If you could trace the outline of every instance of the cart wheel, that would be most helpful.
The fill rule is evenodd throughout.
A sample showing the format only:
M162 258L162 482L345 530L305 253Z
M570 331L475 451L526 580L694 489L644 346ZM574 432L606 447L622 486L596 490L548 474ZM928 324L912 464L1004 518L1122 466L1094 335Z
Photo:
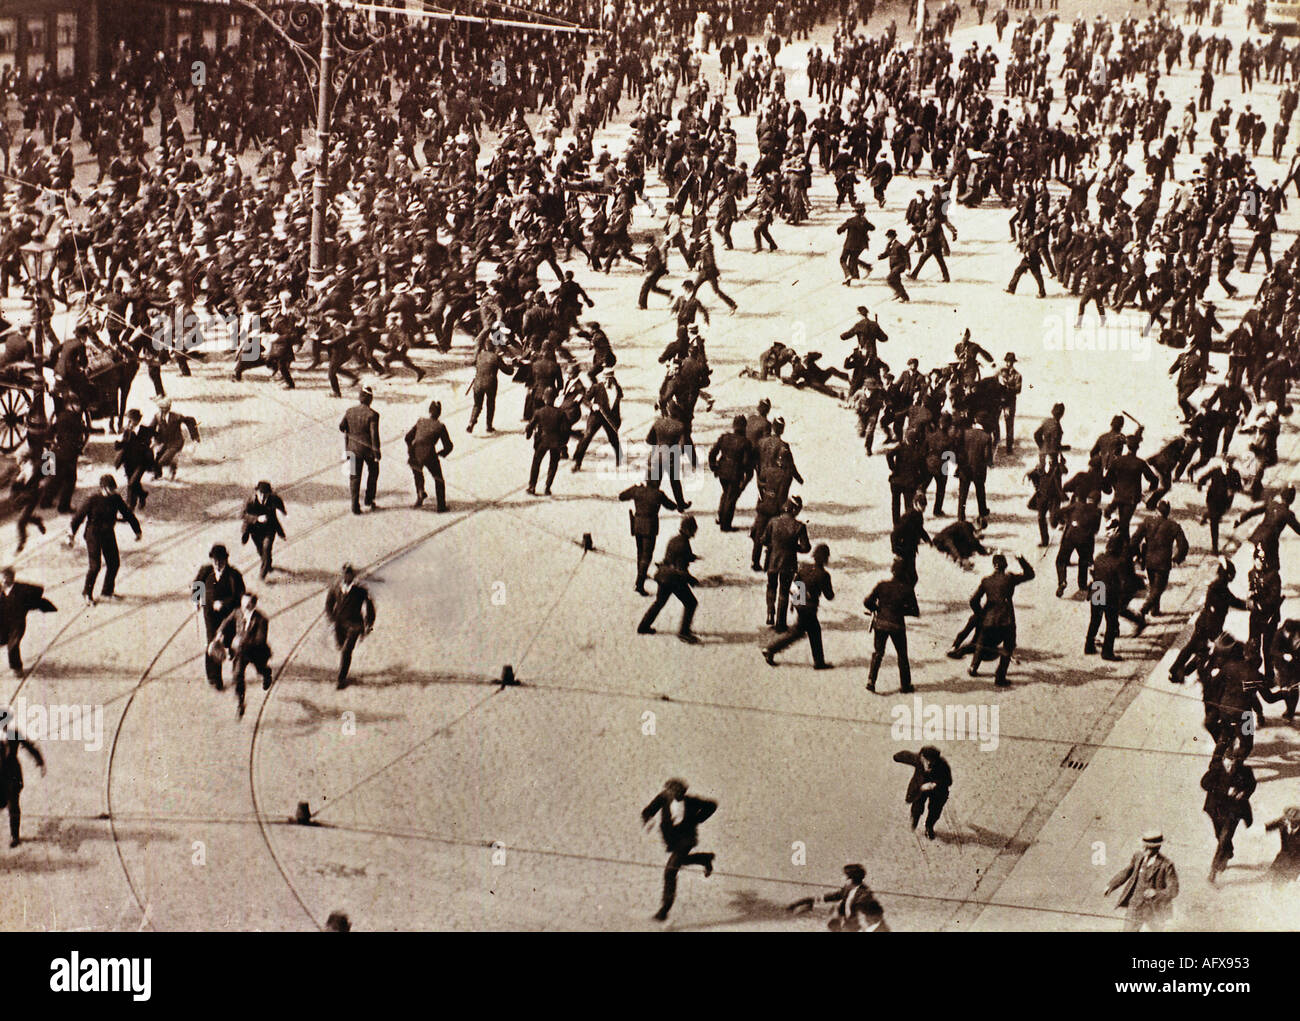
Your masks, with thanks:
M13 452L26 440L28 433L28 418L31 408L30 397L24 390L7 388L0 391L0 452L7 454Z

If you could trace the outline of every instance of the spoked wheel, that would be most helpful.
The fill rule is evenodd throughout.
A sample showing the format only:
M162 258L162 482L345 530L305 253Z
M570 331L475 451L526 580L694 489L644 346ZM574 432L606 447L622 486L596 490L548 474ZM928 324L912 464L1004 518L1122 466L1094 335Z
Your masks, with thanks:
M32 407L29 394L24 390L16 388L0 388L0 453L8 454L13 452L27 439L29 422L28 418Z

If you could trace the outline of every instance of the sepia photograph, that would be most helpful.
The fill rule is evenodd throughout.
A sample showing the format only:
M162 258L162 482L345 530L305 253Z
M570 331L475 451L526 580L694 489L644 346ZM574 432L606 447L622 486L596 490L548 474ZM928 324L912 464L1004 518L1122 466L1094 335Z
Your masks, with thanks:
M1047 960L1037 934L1163 932L1117 947L1110 991L1249 993L1250 957L1232 937L1174 952L1175 934L1272 934L1300 928L1300 413L1300 3L1234 0L0 0L0 643L1 934L43 934L35 986L148 1000L150 933L1011 933ZM107 956L65 936L117 936Z

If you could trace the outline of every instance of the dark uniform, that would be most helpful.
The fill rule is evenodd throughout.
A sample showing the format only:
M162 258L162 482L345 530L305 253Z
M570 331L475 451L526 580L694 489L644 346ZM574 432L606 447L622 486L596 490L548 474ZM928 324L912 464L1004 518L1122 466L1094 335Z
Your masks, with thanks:
M408 453L408 463L411 468L416 490L415 506L419 507L427 498L424 479L426 469L434 480L437 511L441 513L447 511L445 482L442 474L440 458L449 455L453 448L446 426L437 416L431 413L429 417L421 418L408 431L405 437Z
M767 551L765 568L767 573L766 604L767 614L766 623L780 633L787 629L789 591L798 565L798 554L810 552L811 548L806 525L797 519L798 505L787 504L783 512L768 523L761 541Z
M965 510L970 488L973 482L975 490L980 523L986 523L989 515L985 486L988 471L993 455L993 440L990 434L978 425L971 425L963 430L957 452L957 465L959 476L958 509L958 520L965 520Z
M864 607L873 614L872 628L874 640L874 647L870 663L867 689L874 692L879 671L888 641L892 641L898 660L900 692L907 693L913 690L908 656L905 618L920 616L913 586L895 576L877 584L864 601Z
M734 513L739 496L755 470L757 454L753 445L746 436L746 422L744 416L737 416L731 433L724 433L716 440L710 451L708 462L710 469L719 480L722 491L720 496L717 520L722 531L732 531Z
M654 634L653 623L670 598L675 596L683 605L683 614L678 634L683 640L690 642L698 641L691 629L691 624L698 602L690 589L695 580L690 573L690 566L697 558L691 548L690 539L695 531L687 529L684 521L683 530L670 539L656 574L657 590L655 598L638 625L637 631L641 634Z
M549 456L545 488L545 494L550 495L560 457L566 448L571 424L566 412L560 407L548 404L541 398L525 429L525 438L532 437L534 445L527 490L530 495L536 495L536 487L543 459Z
M631 532L636 544L637 572L634 589L641 595L648 595L644 588L650 565L653 559L659 525L658 515L660 508L675 510L674 504L658 487L643 482L628 488L619 494L620 501L632 500L633 506L629 511Z
M1084 653L1090 655L1096 653L1095 640L1104 620L1105 626L1102 647L1102 658L1106 660L1118 660L1113 646L1118 635L1119 619L1121 615L1141 625L1143 619L1126 608L1127 600L1136 587L1131 562L1125 552L1125 542L1121 536L1114 536L1108 541L1104 552L1092 561L1093 585L1090 595L1090 618L1085 640Z
M683 449L683 440L686 434L686 427L679 419L662 413L655 420L647 435L647 442L651 447L650 462L647 480L652 486L659 487L664 477L668 478L679 511L684 511L691 505L685 499L681 481Z
M1149 589L1148 596L1140 611L1141 614L1160 615L1160 599L1167 586L1172 565L1182 563L1189 551L1189 544L1182 528L1165 513L1145 520L1135 539L1142 554Z
M1078 559L1077 578L1078 590L1086 590L1088 570L1093 560L1096 536L1100 527L1102 516L1099 504L1076 493L1076 498L1064 511L1064 529L1055 563L1058 583L1056 593L1057 597L1063 596L1066 586L1066 578L1072 556L1077 553Z
M1007 673L1012 655L1016 646L1016 627L1013 597L1016 586L1035 578L1034 570L1023 557L1017 557L1023 573L1017 574L1006 572L1005 565L983 579L970 601L971 610L981 619L976 647L968 672L973 677L982 661L1000 653L995 679L996 686L1008 686Z
M796 622L794 627L764 650L764 657L769 665L775 665L775 655L807 636L815 669L820 670L832 668L824 656L821 628L818 616L820 598L835 599L830 573L825 569L826 556L814 554L814 561L800 564L796 571L791 594L796 612ZM825 546L818 546L818 552L825 550Z
M1186 670L1193 657L1203 652L1207 644L1213 641L1222 633L1229 609L1247 610L1247 604L1229 590L1229 586L1236 570L1224 570L1222 566L1208 587L1202 608L1195 621L1192 634L1170 668L1170 680L1174 683L1183 683Z
M1127 533L1132 516L1141 499L1144 479L1154 488L1159 485L1160 479L1154 470L1131 448L1128 452L1115 456L1104 479L1104 488L1113 493L1112 508L1117 516L1119 528L1122 532Z

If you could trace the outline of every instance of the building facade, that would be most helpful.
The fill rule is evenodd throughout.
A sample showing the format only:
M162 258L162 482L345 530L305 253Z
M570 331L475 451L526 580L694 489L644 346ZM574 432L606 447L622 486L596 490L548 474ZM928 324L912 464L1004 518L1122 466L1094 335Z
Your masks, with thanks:
M0 0L0 74L18 71L31 75L48 68L62 78L88 72L97 57L98 17L100 4L95 0Z
M212 50L237 45L248 18L255 17L226 0L11 0L0 0L0 75L20 70L31 77L44 68L63 78L85 75L111 66L114 52L121 47L150 47L169 52L188 40L192 46L201 44Z

